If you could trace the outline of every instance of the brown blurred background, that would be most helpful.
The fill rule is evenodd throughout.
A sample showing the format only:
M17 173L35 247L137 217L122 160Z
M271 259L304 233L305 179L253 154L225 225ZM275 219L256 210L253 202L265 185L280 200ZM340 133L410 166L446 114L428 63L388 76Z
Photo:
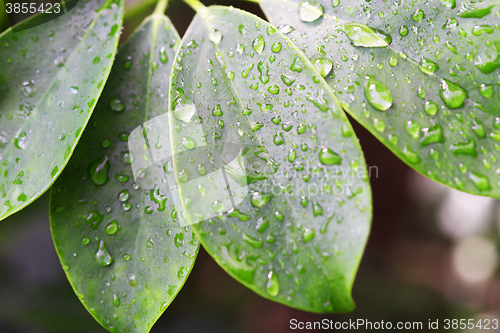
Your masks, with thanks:
M359 137L368 165L378 167L378 177L372 169L372 180L374 215L371 234L354 286L353 296L358 308L351 313L336 315L319 315L295 310L262 298L232 279L202 249L190 277L178 296L153 328L152 333L168 332L179 333L203 332L274 333L289 332L291 318L301 321L319 321L325 318L341 321L360 318L372 321L422 321L425 329L429 320L461 318L500 318L500 281L497 267L500 223L500 206L497 200L465 194L436 183L414 172L358 124L352 121ZM0 223L0 333L13 333L106 332L90 316L73 292L60 265L51 240L48 216L48 193L31 206ZM190 8L180 1L173 1L167 12L182 37L194 14ZM138 7L130 2L123 34L124 40L153 8L154 4L147 0L145 5ZM258 5L248 2L233 2L225 0L217 3L241 8L263 17ZM0 16L0 30L6 29L5 17ZM0 0L0 15L3 15L3 4ZM213 2L203 1L207 6Z

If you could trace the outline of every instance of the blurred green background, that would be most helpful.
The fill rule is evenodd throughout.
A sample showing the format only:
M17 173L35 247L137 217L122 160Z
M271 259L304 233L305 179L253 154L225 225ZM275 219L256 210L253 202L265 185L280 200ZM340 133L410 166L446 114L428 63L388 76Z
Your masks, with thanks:
M361 142L368 165L376 167L370 171L374 202L374 216L370 238L354 285L353 296L358 308L351 313L335 315L319 315L295 310L262 298L238 283L222 270L202 248L190 278L175 300L153 328L151 333L168 332L183 333L200 332L277 333L290 331L290 320L307 321L319 321L325 318L341 321L360 318L372 321L422 321L426 332L427 320L462 318L500 318L500 276L497 269L500 222L500 205L498 200L470 195L453 190L429 180L413 171L398 159L368 132L352 121ZM49 197L46 193L36 202L19 213L0 223L0 333L106 332L93 319L76 297L65 277L52 244L48 216ZM128 3L122 42L153 9L154 2L147 0L142 3ZM182 36L195 12L178 0L170 3L167 13ZM225 0L216 3L238 7L264 17L257 4L242 1L234 2ZM9 26L2 0L0 0L0 31ZM213 2L203 1L207 6Z

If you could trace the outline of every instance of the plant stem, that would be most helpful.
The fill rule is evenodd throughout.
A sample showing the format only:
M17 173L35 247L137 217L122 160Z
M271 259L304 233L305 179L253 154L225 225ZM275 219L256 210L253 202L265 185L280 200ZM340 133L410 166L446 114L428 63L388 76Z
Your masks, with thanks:
M141 13L145 12L150 9L153 5L157 3L157 0L146 0L136 5L130 6L131 7L125 9L124 20L124 21L134 17L141 14Z
M184 2L190 6L193 9L197 12L199 12L205 9L206 7L198 0L184 0Z
M154 14L164 14L166 10L168 2L168 0L159 0L154 11Z

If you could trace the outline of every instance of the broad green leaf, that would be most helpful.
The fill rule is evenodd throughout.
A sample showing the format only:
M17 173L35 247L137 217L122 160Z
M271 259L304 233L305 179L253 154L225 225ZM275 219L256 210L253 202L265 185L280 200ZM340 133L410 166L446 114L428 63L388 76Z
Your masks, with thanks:
M298 0L259 0L260 5L271 22L282 29L311 60L323 68L328 64L325 79L342 103L345 110L370 131L399 157L419 172L439 182L469 193L500 197L500 162L497 156L500 149L499 67L500 38L498 1L455 2L455 0L398 2L373 0L302 2Z
M69 280L85 306L100 324L113 332L147 332L180 290L191 270L199 247L195 234L187 227L182 228L177 220L173 204L166 187L157 187L153 190L140 188L134 180L127 139L130 133L147 121L167 111L167 94L172 63L179 44L179 36L167 18L159 13L149 17L130 38L118 53L108 81L94 113L70 162L53 187L51 195L51 227L56 248Z
M62 171L73 151L89 118L107 79L115 54L120 33L124 0L91 0L81 2L68 13L54 20L24 31L14 33L9 29L0 35L0 60L1 64L0 81L0 220L25 207L46 191ZM32 20L43 19L43 15L37 15Z
M215 6L198 8L198 12L183 38L173 69L170 96L171 133L174 145L174 166L186 215L204 247L227 272L243 284L266 298L300 309L317 312L347 311L352 309L351 288L369 231L371 215L371 195L364 158L356 137L344 113L324 81L311 63L281 32L255 16L233 8Z

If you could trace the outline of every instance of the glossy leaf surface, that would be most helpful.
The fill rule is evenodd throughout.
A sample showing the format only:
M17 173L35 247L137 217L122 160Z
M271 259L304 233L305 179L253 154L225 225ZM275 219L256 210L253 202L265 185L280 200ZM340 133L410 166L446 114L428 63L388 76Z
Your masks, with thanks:
M23 208L44 193L55 180L64 168L71 155L92 112L107 79L115 55L121 28L123 1L103 0L82 1L68 13L54 20L30 29L15 33L10 28L0 35L0 59L1 63L0 86L0 220ZM42 16L34 16L33 20L42 19Z
M444 184L470 193L500 197L500 162L497 155L500 149L499 66L500 38L498 1L431 1L391 2L375 0L367 2L363 0L333 2L324 0L308 3L306 12L316 12L311 3L321 7L323 12L312 21L305 19L302 1L261 0L260 5L271 22L281 28L311 60L324 59L334 66L325 78L348 112L404 161L421 173Z
M171 113L171 133L174 145L174 166L186 215L205 248L226 271L242 283L264 297L300 309L317 312L348 311L354 307L350 292L369 230L371 215L371 196L363 154L346 116L317 70L286 37L266 22L253 15L233 8L215 6L200 9L183 38L174 66L170 93Z
M133 158L129 152L128 137L135 128L142 128L143 123L164 113L167 109L167 94L172 63L179 43L179 36L167 18L163 15L155 14L147 19L120 49L107 84L89 124L70 162L52 189L51 206L51 225L56 248L69 280L85 306L99 323L110 330L118 332L147 332L171 302L184 284L192 268L199 246L195 234L187 227L180 227L169 192L165 186L152 189L140 188L134 179L131 163Z

